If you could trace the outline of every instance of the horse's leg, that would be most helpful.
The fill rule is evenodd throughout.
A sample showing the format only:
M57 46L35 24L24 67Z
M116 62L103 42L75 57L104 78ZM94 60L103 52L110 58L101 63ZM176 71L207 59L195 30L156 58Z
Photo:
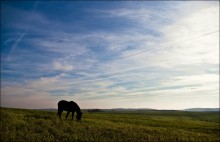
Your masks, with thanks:
M64 110L58 109L58 115L61 120L61 115L63 111Z
M68 111L66 116L66 120L69 114L69 111Z
M74 117L74 110L72 113L72 121Z

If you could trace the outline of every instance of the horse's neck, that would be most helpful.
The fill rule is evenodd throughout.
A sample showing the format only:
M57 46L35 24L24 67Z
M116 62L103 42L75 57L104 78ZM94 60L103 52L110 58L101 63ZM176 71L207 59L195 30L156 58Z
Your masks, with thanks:
M80 108L77 108L76 111L77 114L81 112Z

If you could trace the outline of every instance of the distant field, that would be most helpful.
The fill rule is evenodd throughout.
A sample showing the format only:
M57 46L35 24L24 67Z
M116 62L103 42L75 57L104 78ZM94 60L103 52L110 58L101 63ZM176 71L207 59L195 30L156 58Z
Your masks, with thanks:
M81 121L71 121L70 116L68 120L64 120L65 113L63 115L63 119L59 120L56 112L48 111L29 110L21 109L11 109L1 108L1 142L8 141L46 142L55 141L59 142L62 141L101 141L99 142L108 141L123 141L127 142L132 141L136 142L141 141L165 141L169 142L178 141L192 141L196 142L205 141L203 142L214 141L219 142L220 140L219 134L220 134L219 112L193 112L171 111L143 111L121 112L84 112L83 117Z

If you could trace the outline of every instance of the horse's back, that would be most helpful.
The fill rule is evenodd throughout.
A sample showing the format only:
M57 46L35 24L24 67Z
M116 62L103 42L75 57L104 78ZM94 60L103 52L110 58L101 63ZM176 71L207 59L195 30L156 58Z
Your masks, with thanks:
M62 100L58 102L58 109L61 109L67 111L74 111L74 108L75 110L78 106L75 102L71 101L70 102L63 100Z
M62 100L58 102L58 107L61 107L67 105L68 101Z

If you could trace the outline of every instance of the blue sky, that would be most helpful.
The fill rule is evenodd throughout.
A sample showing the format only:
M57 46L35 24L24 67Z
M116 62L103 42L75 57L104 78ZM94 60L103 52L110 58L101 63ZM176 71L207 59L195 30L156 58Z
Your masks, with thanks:
M213 1L209 2L201 1L118 1L98 1L94 2L82 1L65 1L61 2L55 1L2 1L1 6L1 106L6 107L31 108L56 108L58 101L62 99L75 101L83 108L143 108L166 109L180 109L196 107L219 107L219 1Z

